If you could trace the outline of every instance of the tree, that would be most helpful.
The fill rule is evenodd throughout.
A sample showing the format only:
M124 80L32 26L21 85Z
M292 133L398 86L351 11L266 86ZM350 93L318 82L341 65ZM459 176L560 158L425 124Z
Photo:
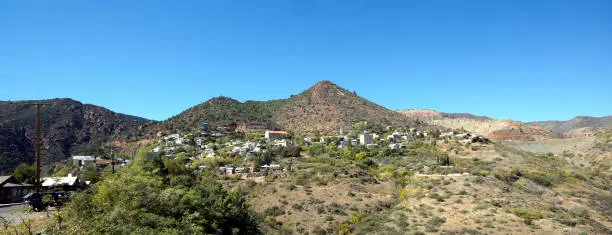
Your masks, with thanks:
M27 183L31 184L35 182L36 169L35 166L24 163L22 163L16 168L15 169L13 175L16 179L23 183Z
M96 182L99 180L100 176L99 172L97 171L97 167L95 163L90 163L83 167L83 168L81 172L80 177L83 181L87 181Z
M131 164L121 169L116 173L93 185L91 189L75 193L65 207L62 213L64 217L61 227L57 230L67 234L260 234L255 217L251 212L245 199L237 190L227 190L211 176L203 175L201 180L195 180L196 176L191 171L173 172L167 170L165 163L172 165L170 161L162 161L160 166L155 159L136 159L135 162L143 163L147 166ZM176 181L176 177L181 177L192 180ZM49 225L58 228L58 220Z

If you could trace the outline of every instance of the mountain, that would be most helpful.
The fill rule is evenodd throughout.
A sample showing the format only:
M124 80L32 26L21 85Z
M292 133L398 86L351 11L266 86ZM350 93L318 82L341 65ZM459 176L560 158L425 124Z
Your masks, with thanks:
M528 122L528 124L540 126L549 129L553 132L558 133L562 133L581 128L612 128L612 116L598 117L579 116L567 121L548 121Z
M128 115L116 113L102 107L86 104L70 99L50 99L52 100L28 101L0 101L0 173L9 171L22 162L31 163L35 161L35 127L36 109L34 103L46 103L40 107L41 145L41 164L47 164L65 159L71 155L95 151L105 142L113 140L126 140L135 138L134 134L139 126L150 120Z
M219 126L237 122L253 121L266 122L271 129L279 129L286 130L296 133L307 133L311 134L336 133L342 128L350 128L356 123L363 121L373 124L398 126L417 125L413 120L369 101L329 81L320 81L310 88L297 95L284 99L265 101L250 101L242 102L226 97L217 97L190 108L179 114L165 121L152 123L145 125L141 128L144 135L149 136L159 131L188 131L198 126L199 122L207 122L212 126Z

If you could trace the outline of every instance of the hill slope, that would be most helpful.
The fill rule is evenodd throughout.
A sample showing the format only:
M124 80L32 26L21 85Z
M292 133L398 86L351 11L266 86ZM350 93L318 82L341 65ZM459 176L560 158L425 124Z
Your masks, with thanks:
M67 158L74 153L83 153L94 148L99 148L101 144L111 140L131 138L137 127L149 121L142 118L116 113L102 107L82 103L69 99L51 99L53 100L35 101L0 102L0 172L8 172L22 162L32 163L35 159L35 127L36 109L32 103L37 102L48 103L40 107L41 115L41 150L42 162L46 164Z
M534 140L548 137L550 131L539 126L527 124L511 120L497 120L484 116L479 116L466 113L445 113L432 110L402 110L397 112L401 113L406 116L427 122L428 124L440 126L453 129L464 129L474 133L486 136L491 139L496 140Z
M467 113L449 113L439 112L434 110L424 109L410 109L408 110L398 110L397 112L401 113L409 117L421 120L434 120L447 118L456 119L463 118L467 119L484 120L493 120L486 116L480 116Z
M329 81L321 81L305 91L289 98L269 101L247 101L243 103L227 97L217 97L195 106L168 120L143 126L142 130L146 136L163 130L176 131L187 131L196 127L199 122L207 122L213 126L225 125L234 122L254 121L265 122L272 128L282 129L298 133L336 133L342 128L350 127L357 122L364 121L384 125L404 126L415 123L411 119L362 98L347 90L340 87Z

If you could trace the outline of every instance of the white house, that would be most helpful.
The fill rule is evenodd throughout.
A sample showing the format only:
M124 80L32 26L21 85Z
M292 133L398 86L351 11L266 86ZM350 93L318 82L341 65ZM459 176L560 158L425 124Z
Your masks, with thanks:
M78 167L81 166L91 163L95 163L96 159L96 157L92 156L72 156L72 163L73 165Z
M289 146L293 146L293 141L292 141L288 139L281 139L283 140L279 140L275 141L275 145L278 146L286 147Z
M67 177L46 177L42 178L42 184L41 182L42 187L47 187L66 186L75 186L78 182L78 178L74 176L71 176L73 175L69 173Z
M359 144L363 145L367 145L371 143L372 143L373 138L372 134L368 133L369 132L364 132L364 133L359 135Z

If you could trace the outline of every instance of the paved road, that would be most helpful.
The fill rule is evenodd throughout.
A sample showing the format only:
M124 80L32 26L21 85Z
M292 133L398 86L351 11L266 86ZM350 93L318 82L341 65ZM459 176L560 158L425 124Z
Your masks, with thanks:
M2 217L9 221L9 223L13 224L13 225L17 224L22 221L25 217L25 215L22 210L26 208L26 206L22 204L18 205L17 205L6 207L4 207L0 208L0 217ZM44 215L44 212L29 212L29 217L41 216Z

